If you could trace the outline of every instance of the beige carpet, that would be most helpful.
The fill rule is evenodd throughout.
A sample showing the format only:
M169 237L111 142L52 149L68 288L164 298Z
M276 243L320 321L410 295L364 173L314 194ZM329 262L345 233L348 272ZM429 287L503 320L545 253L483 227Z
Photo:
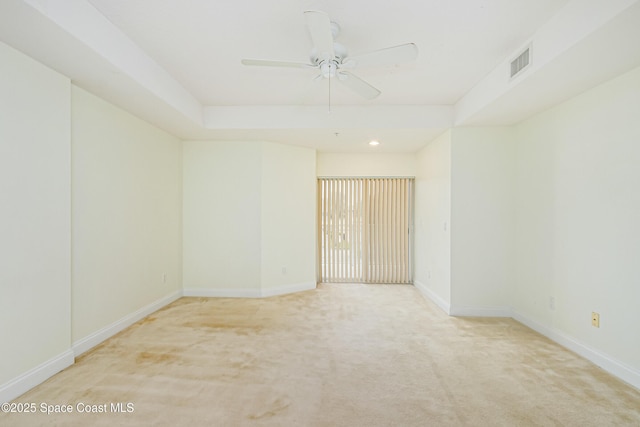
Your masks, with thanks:
M640 392L616 379L584 360L511 319L450 318L421 296L414 287L398 285L320 285L318 290L267 299L223 299L183 298L139 322L78 359L77 363L16 400L38 404L72 404L72 414L0 414L1 426L73 425L134 426L503 426L640 426ZM99 410L105 403L107 413L91 414L77 412L85 403ZM130 413L112 413L110 404L120 402L122 410L133 409Z

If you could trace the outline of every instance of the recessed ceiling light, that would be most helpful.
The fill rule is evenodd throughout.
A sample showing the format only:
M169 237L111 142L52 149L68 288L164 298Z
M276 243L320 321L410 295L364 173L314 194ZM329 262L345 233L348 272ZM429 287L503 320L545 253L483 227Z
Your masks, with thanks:
M369 145L374 146L378 146L380 144L377 140L373 140L369 142Z

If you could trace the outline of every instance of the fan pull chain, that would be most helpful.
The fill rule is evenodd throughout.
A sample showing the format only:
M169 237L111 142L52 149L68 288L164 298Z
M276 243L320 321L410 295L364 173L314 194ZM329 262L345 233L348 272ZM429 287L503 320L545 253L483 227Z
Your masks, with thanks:
M329 100L328 109L328 113L331 113L331 75L328 76L329 86L328 84L329 89L328 100Z

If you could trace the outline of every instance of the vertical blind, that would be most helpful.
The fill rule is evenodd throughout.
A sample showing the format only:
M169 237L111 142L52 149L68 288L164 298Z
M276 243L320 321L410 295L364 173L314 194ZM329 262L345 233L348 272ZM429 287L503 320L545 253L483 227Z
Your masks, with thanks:
M318 178L319 233L318 240L319 247L320 281L325 283L346 282L381 283L411 283L411 235L413 178Z

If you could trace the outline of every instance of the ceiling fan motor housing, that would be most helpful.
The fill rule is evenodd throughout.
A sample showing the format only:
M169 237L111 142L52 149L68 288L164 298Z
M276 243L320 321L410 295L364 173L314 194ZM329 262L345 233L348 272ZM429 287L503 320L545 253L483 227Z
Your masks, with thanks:
M348 51L346 47L339 43L335 42L333 43L334 53L334 57L328 60L334 61L338 63L341 63L343 59L348 56ZM318 65L327 60L327 59L319 56L316 48L314 46L310 53L310 60L312 64Z
M320 66L320 70L321 74L324 78L331 78L335 76L338 69L338 63L334 60L332 61L325 61L321 62Z

